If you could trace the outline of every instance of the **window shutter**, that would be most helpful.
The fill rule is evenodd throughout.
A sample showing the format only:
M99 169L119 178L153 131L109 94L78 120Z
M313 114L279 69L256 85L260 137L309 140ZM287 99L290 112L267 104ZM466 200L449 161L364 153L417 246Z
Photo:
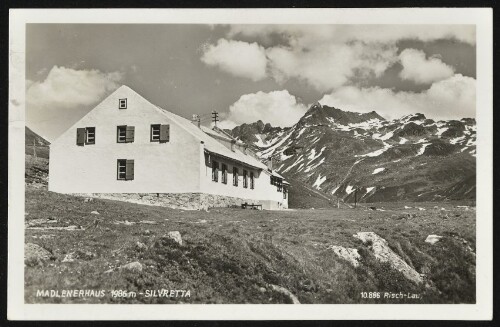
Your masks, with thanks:
M134 180L134 160L126 160L126 180Z
M126 141L127 143L132 142L134 141L135 127L136 126L126 126Z
M170 125L166 124L168 125L161 125L160 128L160 142L169 142L170 126Z
M80 146L83 146L85 142L85 128L77 128L77 137L76 144Z

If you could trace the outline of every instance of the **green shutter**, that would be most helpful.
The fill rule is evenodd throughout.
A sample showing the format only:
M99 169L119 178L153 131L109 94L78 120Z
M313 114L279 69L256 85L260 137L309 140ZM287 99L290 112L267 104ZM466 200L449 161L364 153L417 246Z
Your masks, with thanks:
M134 142L135 131L135 127L133 126L126 126L126 141L127 143Z
M170 125L166 124L168 125L161 125L160 128L160 142L169 142L170 126Z
M85 142L85 128L77 128L77 139L76 144L80 146L83 146Z
M126 180L134 180L134 160L126 160Z

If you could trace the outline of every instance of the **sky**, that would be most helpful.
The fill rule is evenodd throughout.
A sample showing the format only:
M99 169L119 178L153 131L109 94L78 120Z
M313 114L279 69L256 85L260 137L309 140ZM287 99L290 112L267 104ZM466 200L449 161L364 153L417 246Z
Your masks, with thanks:
M26 34L26 125L51 142L75 123L118 87L127 85L153 103L189 119L195 114L201 115L203 124L209 125L212 110L218 111L221 119L219 126L225 128L261 120L274 126L293 126L315 102L345 110L360 112L376 111L386 119L394 119L410 113L422 113L432 119L458 119L475 116L476 80L476 33L474 25L262 25L132 24L28 24Z

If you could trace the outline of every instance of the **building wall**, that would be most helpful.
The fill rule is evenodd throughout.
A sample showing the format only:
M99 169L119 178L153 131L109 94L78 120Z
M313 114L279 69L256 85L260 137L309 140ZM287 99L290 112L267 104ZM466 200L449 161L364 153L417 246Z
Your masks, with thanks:
M218 182L212 181L212 168L205 155L203 155L200 176L200 191L207 194L215 194L244 199L248 199L251 203L262 204L264 209L281 209L288 208L288 197L284 200L282 192L278 192L276 186L270 184L270 176L268 172L262 170L252 169L244 166L233 161L212 155L211 161L216 160L219 164L219 171ZM228 170L227 184L222 184L222 163L227 164ZM233 186L233 167L237 167L239 171L238 182L238 186ZM243 169L248 170L248 188L243 188ZM255 185L254 189L250 189L250 172L254 172Z
M182 193L200 191L200 143L197 139L164 115L150 103L124 85L63 134L50 146L49 190L62 193ZM170 124L170 140L166 143L150 142L150 124ZM134 180L117 180L117 159L134 159ZM76 141L76 130L80 127L96 127L96 142L92 145L77 146ZM117 125L126 125L135 126L134 143L117 143ZM127 109L118 109L119 98L127 98Z

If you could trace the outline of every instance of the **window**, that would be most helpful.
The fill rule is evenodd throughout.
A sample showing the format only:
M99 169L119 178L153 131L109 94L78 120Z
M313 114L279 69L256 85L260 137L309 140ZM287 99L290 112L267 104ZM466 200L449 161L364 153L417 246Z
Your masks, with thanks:
M218 176L219 166L218 162L214 161L212 161L212 181L217 182L218 182Z
M275 180L274 176L270 176L270 183L271 185L275 185Z
M134 160L124 159L118 159L117 162L117 179L120 180L133 180L134 178Z
M130 143L134 142L135 128L134 126L120 125L122 126L117 126L117 143Z
M278 178L275 179L277 187L277 191L280 192L282 191L282 180Z
M252 172L250 172L250 189L254 189L254 173Z
M287 192L288 192L287 188L283 187L283 199L287 199Z
M222 182L223 184L227 184L227 166L226 164L222 164Z
M246 170L243 170L243 187L246 188L248 187L247 172Z
M87 127L85 128L77 128L77 137L76 144L80 146L84 146L86 144L95 144L95 127Z
M152 142L159 142L160 138L160 124L153 124L155 125L151 125L150 140Z
M151 125L150 137L150 141L153 142L158 142L162 143L169 142L170 127L171 126L167 124L167 125L166 125L155 124Z
M119 109L127 109L127 99L125 98L123 99L119 99Z
M233 186L238 186L238 180L239 176L237 175L239 175L238 168L234 167L233 168Z
M95 144L95 127L87 127L85 130L85 144Z

